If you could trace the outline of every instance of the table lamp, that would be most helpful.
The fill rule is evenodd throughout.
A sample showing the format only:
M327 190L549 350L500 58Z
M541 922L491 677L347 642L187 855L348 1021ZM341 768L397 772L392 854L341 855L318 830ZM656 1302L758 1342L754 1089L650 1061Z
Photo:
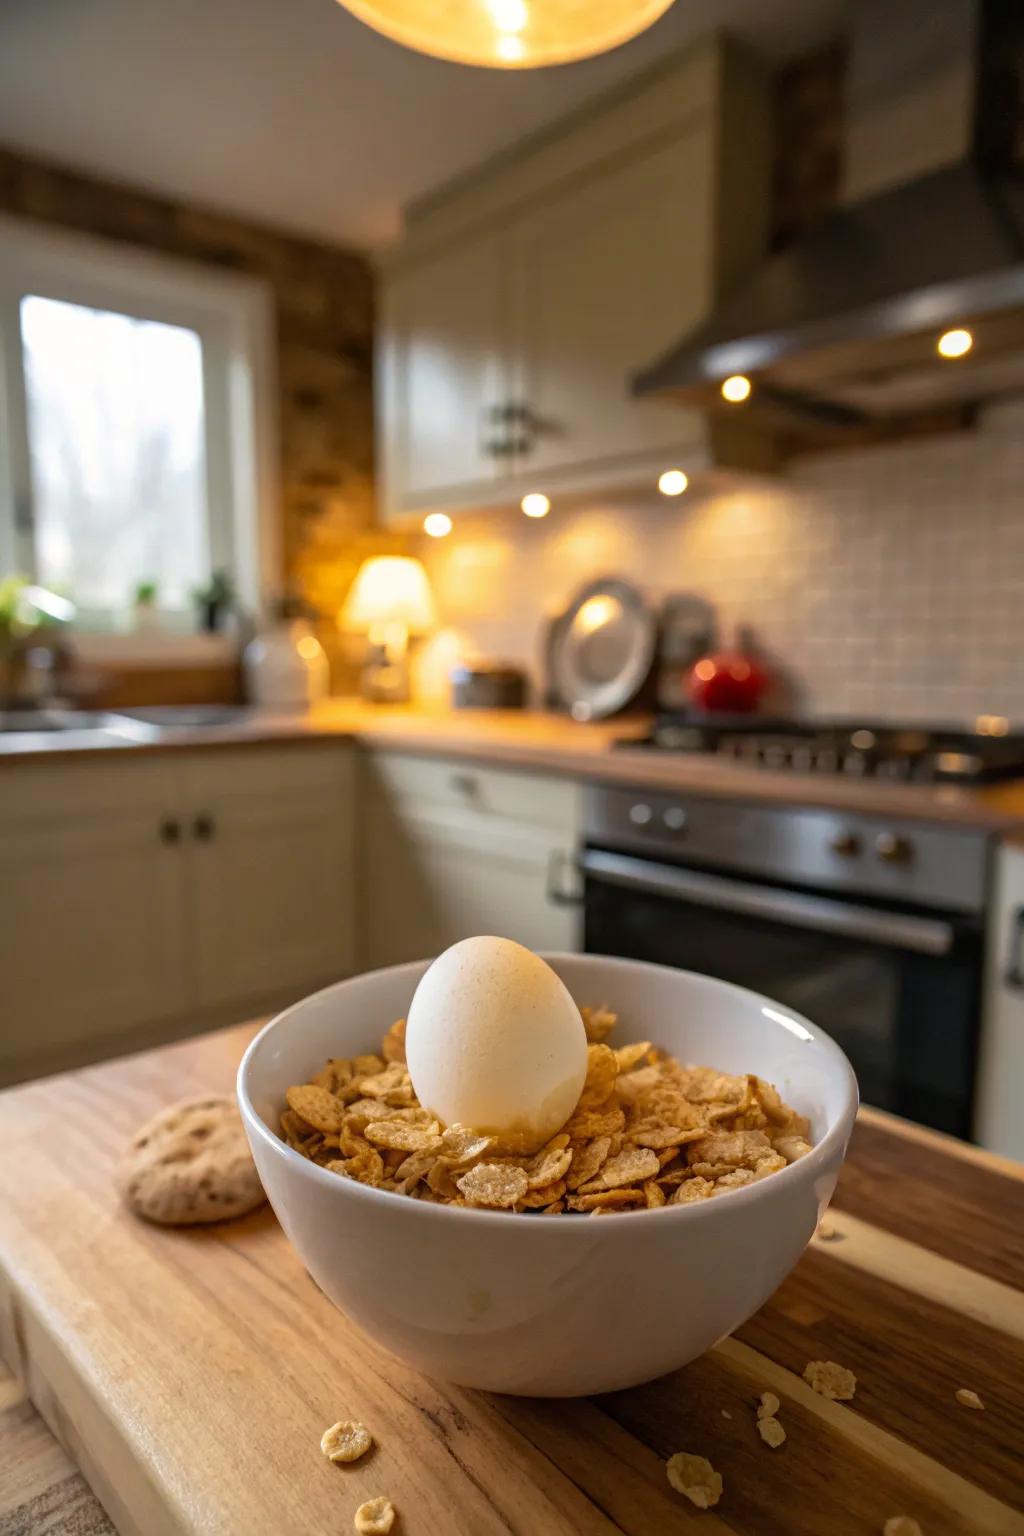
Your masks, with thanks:
M377 556L363 560L338 619L341 629L368 635L368 649L360 680L362 697L379 702L400 703L409 698L408 641L411 635L424 635L437 626L436 607L425 568L417 558L401 556Z

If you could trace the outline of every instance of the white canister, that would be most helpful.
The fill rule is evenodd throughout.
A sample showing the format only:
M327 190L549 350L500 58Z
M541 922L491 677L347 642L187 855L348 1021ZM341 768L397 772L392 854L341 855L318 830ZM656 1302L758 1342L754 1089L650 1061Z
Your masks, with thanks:
M305 619L295 618L281 621L258 635L245 647L243 665L248 700L262 709L288 712L305 710L322 701L329 692L329 665L323 648Z

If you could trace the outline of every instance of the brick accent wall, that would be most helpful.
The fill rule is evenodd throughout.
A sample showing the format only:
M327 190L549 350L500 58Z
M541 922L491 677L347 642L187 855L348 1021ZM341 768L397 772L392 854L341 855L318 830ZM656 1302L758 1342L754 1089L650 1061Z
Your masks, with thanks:
M263 279L271 288L276 316L280 402L281 500L285 583L306 597L324 616L324 639L334 641L333 617L366 545L373 518L373 428L372 399L373 278L369 263L360 255L61 168L0 147L0 211Z

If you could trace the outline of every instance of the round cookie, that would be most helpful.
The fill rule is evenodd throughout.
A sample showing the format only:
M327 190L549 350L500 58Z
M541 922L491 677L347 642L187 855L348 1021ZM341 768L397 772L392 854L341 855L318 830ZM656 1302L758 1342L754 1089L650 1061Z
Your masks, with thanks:
M227 1095L188 1100L163 1109L139 1129L122 1158L118 1176L119 1187L129 1207L140 1216L159 1224L176 1225L213 1222L241 1216L261 1205L266 1198L256 1172L235 1100Z

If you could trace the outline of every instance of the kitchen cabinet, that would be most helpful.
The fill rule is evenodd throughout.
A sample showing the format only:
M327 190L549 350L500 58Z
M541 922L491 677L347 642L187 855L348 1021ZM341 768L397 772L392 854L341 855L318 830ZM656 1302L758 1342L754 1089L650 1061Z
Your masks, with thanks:
M632 398L629 378L708 313L716 298L761 256L766 238L770 173L769 99L764 73L748 55L717 35L703 41L408 211L404 241L381 264L377 370L381 516L396 523L428 509L512 505L530 488L572 496L654 486L659 472L670 465L696 469L708 458L704 420L669 403Z
M0 823L0 975L4 1020L0 1043L0 1083L74 1064L279 1005L351 970L353 963L353 764L347 747L304 745L292 748L217 749L133 759L5 767Z
M171 783L165 770L138 763L142 775L136 783L119 771L82 769L70 767L42 770L59 799L23 802L8 772L0 821L0 886L3 914L0 930L0 986L3 1021L0 1031L0 1079L63 1067L62 1050L73 1060L90 1045L182 1014L187 1004L185 972L186 914L178 851L161 837L168 813Z
M577 950L580 946L579 908L574 904L573 874L579 810L579 787L565 780L401 755L373 753L364 762L361 875L363 883L362 965L369 968L432 956L462 938L481 933L495 933L539 950Z
M1018 1161L1024 1160L1024 1116L1021 1105L1021 1090L1024 1083L1024 846L1006 842L997 852L992 893L989 909L985 983L975 1111L978 1141L988 1149Z

